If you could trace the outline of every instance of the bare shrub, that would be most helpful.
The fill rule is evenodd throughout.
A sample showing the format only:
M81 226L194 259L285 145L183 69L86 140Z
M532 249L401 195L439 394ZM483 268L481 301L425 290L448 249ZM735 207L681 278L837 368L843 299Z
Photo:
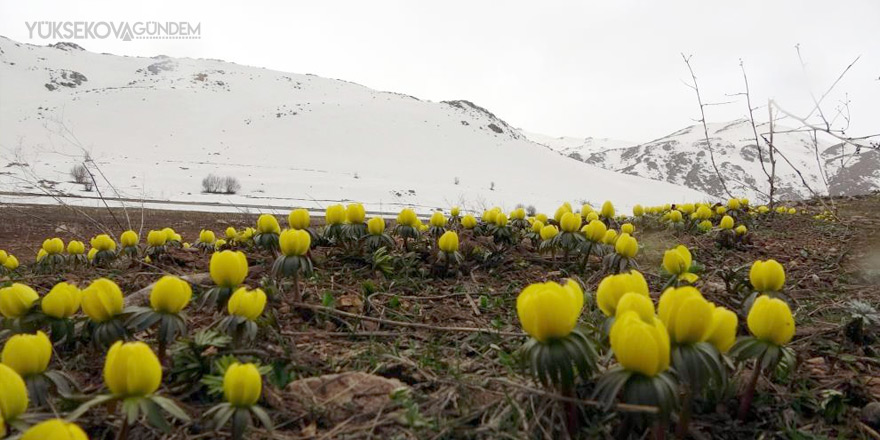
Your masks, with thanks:
M90 183L91 179L88 171L83 164L76 164L71 168L70 172L70 176L76 184L83 184Z
M223 177L211 174L202 179L202 192L212 194L235 194L241 189L241 185L237 178L232 176L227 176Z
M232 176L228 176L223 179L223 187L226 194L235 194L241 189L241 185L237 178Z

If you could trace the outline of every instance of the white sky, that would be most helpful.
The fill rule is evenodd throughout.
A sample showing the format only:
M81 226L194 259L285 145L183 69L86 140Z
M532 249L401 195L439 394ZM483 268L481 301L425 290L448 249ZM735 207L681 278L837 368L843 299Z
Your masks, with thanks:
M21 42L47 44L55 41L29 40L25 21L200 21L203 39L196 41L149 41L85 40L76 42L89 50L125 55L217 58L243 64L354 81L376 89L400 92L431 100L469 99L522 129L554 135L610 137L634 141L649 141L693 123L699 113L693 92L680 82L690 79L679 53L694 54L693 61L706 101L735 100L724 95L743 90L739 59L746 61L755 102L765 104L768 97L801 114L811 107L808 82L819 95L857 55L863 56L828 99L828 111L848 92L853 119L850 134L859 135L880 132L880 0L803 0L669 1L488 1L484 0L400 1L164 1L44 1L0 0L0 34ZM710 123L745 116L745 102L707 108ZM799 42L806 57L809 81L804 75L793 47Z

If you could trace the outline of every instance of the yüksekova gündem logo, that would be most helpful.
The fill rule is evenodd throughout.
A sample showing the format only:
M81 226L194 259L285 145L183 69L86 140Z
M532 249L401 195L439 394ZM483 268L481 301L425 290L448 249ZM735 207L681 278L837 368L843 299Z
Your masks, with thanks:
M25 23L28 30L30 39L79 40L90 39L117 39L122 41L160 39L174 40L179 39L201 39L201 23L193 23L184 21L176 22L139 21L135 22L87 21L34 21Z

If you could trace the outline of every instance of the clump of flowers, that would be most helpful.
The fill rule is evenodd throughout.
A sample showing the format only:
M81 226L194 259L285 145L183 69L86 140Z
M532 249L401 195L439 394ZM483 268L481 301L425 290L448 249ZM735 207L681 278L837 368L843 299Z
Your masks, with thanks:
M82 300L82 292L74 285L65 282L61 282L56 284L42 300L40 306L43 313L47 318L51 331L52 342L56 342L63 341L72 342L74 334L74 324L71 318L80 308Z
M615 252L606 256L605 261L606 266L616 273L625 270L626 268L635 266L635 257L638 252L639 248L637 239L626 233L622 233L617 238L614 244L614 248Z
M138 246L140 238L137 232L131 230L127 230L121 234L120 238L121 250L121 254L129 257L133 258L137 257L138 253Z
M362 204L358 203L348 204L345 211L346 217L346 223L345 228L346 236L351 240L356 241L367 234L367 226L365 223L365 209Z
M329 242L334 243L344 241L346 237L344 225L346 220L346 211L344 206L340 204L336 204L327 207L325 211L325 224L323 232L323 237Z
M64 243L61 239L56 237L57 238L45 239L40 250L41 257L39 254L38 257L38 268L42 271L54 271L65 263L65 258L63 254L65 247Z
M204 294L202 302L202 306L208 306L215 305L218 309L225 306L230 296L244 281L248 274L249 268L247 259L244 253L239 251L225 250L212 254L209 267L211 277L215 285Z
M121 290L115 282L105 278L101 278L94 281L82 291L82 311L91 319L86 328L91 330L92 339L96 345L108 347L115 342L124 339L127 333L124 323L124 298Z
M151 230L147 236L147 247L144 254L151 259L155 260L166 253L167 235L165 232L158 230Z
M217 240L215 235L213 231L209 230L202 229L199 234L199 238L195 246L205 251L214 249Z
M301 296L298 279L300 274L304 276L310 276L313 271L313 266L308 254L311 246L311 238L309 234L302 230L285 230L280 237L281 254L275 261L272 267L272 274L277 278L286 277L292 279L294 295L294 302L301 302Z
M158 325L157 339L158 345L158 354L160 363L164 364L168 344L174 342L178 337L186 334L186 320L182 313L183 309L188 305L192 297L192 289L189 283L182 279L171 275L166 275L157 281L150 292L150 308L143 307L133 308L129 312L131 316L126 324L139 332Z
M694 284L700 277L694 273L696 269L689 249L683 245L680 245L665 252L662 262L662 269L670 276L665 287L677 286L681 283Z
M273 430L273 425L266 411L257 405L262 393L262 378L258 367L253 363L242 364L235 361L224 370L222 383L225 402L211 408L205 415L212 418L214 427L218 429L231 420L232 438L238 440L243 439L247 429L252 422L252 416L256 417L266 429Z
M431 236L435 238L439 238L446 230L447 221L445 217L441 211L435 211L432 215L429 220L429 227L428 232Z
M246 287L241 287L232 294L227 305L228 316L223 319L219 324L220 329L230 335L237 344L245 342L252 342L257 337L258 327L255 321L263 314L267 300L266 295L262 289L257 289L251 290Z
M453 231L446 231L438 240L438 261L444 266L447 272L451 264L460 264L462 260L462 255L458 252L459 248L459 238L457 233Z
M408 240L413 239L413 240L418 239L420 233L419 229L421 223L413 209L405 208L398 214L394 233L403 239L404 249L408 251L409 249Z
M256 233L253 237L254 242L257 246L274 252L278 250L279 246L278 240L281 230L277 218L273 215L267 214L263 214L258 217Z
M117 244L108 234L99 234L91 239L90 242L92 248L97 250L93 258L93 264L100 266L105 266L116 259L116 252Z
M36 317L34 314L34 306L39 298L39 296L35 290L24 284L18 283L14 283L6 287L0 288L0 313L6 322L5 326L14 329L20 329L28 326Z

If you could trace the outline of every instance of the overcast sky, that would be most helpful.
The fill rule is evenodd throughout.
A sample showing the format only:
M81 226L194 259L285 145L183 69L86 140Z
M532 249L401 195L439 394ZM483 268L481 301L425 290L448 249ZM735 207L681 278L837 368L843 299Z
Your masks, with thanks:
M690 79L679 53L690 54L707 102L735 100L725 95L743 91L739 60L745 60L755 102L765 104L770 97L797 113L810 110L809 86L819 95L857 55L862 57L827 100L829 112L848 92L852 117L851 134L880 133L880 1L777 0L695 1L416 1L194 1L42 1L0 0L0 34L25 43L44 44L55 42L29 38L25 21L187 21L201 23L202 40L152 41L85 40L76 42L92 51L126 55L216 58L248 65L349 80L374 88L404 93L428 100L467 99L487 108L517 128L554 135L610 137L634 141L648 141L693 123L700 113L693 92L681 83ZM707 107L709 121L726 121L746 115L746 105L742 100L731 105ZM807 64L807 75L803 72L793 47L799 43Z

